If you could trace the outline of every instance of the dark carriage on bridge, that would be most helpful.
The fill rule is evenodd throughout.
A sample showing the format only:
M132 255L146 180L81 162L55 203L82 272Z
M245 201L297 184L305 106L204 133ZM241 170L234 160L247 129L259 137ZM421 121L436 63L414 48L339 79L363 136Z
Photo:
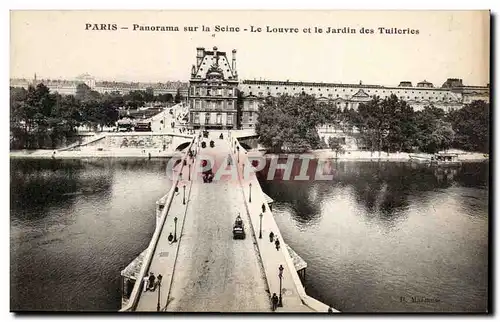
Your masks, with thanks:
M245 239L246 235L245 233L244 224L240 215L238 215L233 226L233 239Z

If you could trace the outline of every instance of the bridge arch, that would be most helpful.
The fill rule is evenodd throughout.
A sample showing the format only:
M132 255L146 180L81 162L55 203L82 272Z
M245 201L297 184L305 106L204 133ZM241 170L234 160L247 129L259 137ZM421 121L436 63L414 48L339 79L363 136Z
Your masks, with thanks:
M253 148L251 146L244 142L240 142L240 144L244 149L248 151L248 150L252 150Z

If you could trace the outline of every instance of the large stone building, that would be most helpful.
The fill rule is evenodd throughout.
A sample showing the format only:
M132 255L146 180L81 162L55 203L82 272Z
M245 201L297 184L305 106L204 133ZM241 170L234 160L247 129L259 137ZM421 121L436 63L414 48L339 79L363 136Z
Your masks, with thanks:
M230 64L225 52L218 51L217 47L213 47L213 51L208 51L203 48L197 48L196 63L192 67L188 98L190 127L194 128L217 129L229 129L237 127L237 107L238 77L236 69L236 50L232 50L232 59Z
M197 48L196 64L192 68L189 92L190 123L193 128L231 128L236 127L245 129L254 128L257 122L258 108L261 101L267 97L275 97L286 94L291 95L309 94L321 101L335 103L338 107L357 109L359 104L369 101L374 97L378 96L383 99L393 94L404 100L417 111L431 105L441 108L447 112L460 108L475 100L483 100L489 102L490 86L464 86L461 79L450 78L440 87L436 87L431 83L425 80L418 83L414 87L411 81L401 81L398 86L367 85L360 82L358 84L277 81L261 80L244 80L239 84L236 69L235 49L230 65L225 52L219 52L215 46L213 51L207 51L203 48ZM335 131L332 126L324 125L323 132ZM241 97L240 101L236 98Z
M432 83L425 81L420 82L414 87L410 81L403 81L397 86L366 85L361 82L358 84L324 83L277 81L243 80L239 87L240 93L243 99L243 104L241 112L241 128L252 128L256 125L258 106L260 101L269 96L275 97L286 94L291 95L309 94L324 102L331 101L339 107L356 109L361 103L369 101L376 96L384 98L394 94L405 101L416 110L420 110L427 106L433 105L443 109L447 112L460 108L464 105L475 100L483 100L489 102L489 86L464 86L461 79L448 79L440 88L434 87Z

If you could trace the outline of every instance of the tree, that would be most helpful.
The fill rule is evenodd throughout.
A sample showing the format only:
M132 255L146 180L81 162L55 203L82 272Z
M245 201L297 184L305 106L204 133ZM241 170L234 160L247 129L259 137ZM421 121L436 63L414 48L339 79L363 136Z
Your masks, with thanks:
M490 107L489 104L483 101L473 101L472 103L468 104L461 109L451 112L449 116L449 119L456 134L453 144L454 147L470 151L480 151L484 153L489 153L489 111Z
M155 101L154 89L151 87L147 87L149 88L146 88L144 97L146 102L151 102Z
M159 94L156 100L160 102L171 103L174 101L174 97L169 93L165 93L167 94Z
M179 89L178 87L177 92L175 96L175 103L177 104L182 102L183 98L183 97L180 91L180 87Z
M385 103L384 105L378 96L376 96L371 101L359 105L357 114L354 120L354 124L358 130L363 141L369 146L372 153L375 151L381 151L385 143L385 139L388 134L389 126L389 120L388 116L390 112Z
M454 136L454 132L451 123L444 120L444 111L433 106L429 106L420 111L416 112L415 121L417 129L417 133L415 141L415 145L419 148L420 151L428 153L435 153L442 149L447 149L451 144Z
M342 154L346 151L345 150L339 138L331 137L329 137L328 140L328 144L332 151L335 151L335 157L337 160L339 152L341 154Z
M79 83L76 88L76 91L75 98L81 101L95 100L99 100L101 96L97 91L93 91L90 87L83 83Z
M76 128L80 122L79 105L73 96L62 96L56 93L50 93L49 89L43 84L38 84L36 87L30 86L27 91L18 89L11 91L11 148L25 148L29 149L49 147L53 148L62 143L70 136L76 132Z
M311 149L315 149L321 146L321 142L316 129L324 120L324 112L313 96L303 94L296 97L285 95L278 97L267 97L259 107L258 122L256 126L256 132L260 137L260 142L269 149L274 152L303 152Z

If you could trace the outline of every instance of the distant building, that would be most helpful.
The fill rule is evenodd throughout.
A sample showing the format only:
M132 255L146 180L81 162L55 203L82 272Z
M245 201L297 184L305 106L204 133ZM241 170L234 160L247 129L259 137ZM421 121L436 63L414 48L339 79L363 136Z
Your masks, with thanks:
M189 124L191 128L220 129L229 129L237 127L237 96L239 83L236 68L236 50L232 51L231 64L225 52L218 51L217 47L213 47L213 51L208 51L203 48L197 48L196 64L192 66L188 97L189 107Z
M62 95L75 95L78 84L85 84L91 89L103 94L104 93L118 92L123 95L135 90L143 90L152 89L154 94L154 95L165 94L172 94L174 97L179 89L182 97L187 97L188 83L177 81L162 83L121 82L109 81L96 81L94 77L88 74L83 74L78 76L73 80L36 79L36 73L34 79L10 79L10 86L27 88L31 85L35 85L42 83L52 91L57 92Z

